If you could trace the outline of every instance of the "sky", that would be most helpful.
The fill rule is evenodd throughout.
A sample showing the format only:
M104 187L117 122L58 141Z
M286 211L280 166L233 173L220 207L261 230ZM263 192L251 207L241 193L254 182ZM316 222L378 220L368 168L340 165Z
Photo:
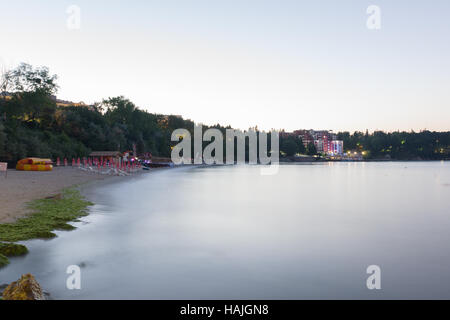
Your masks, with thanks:
M450 0L421 1L405 0L341 0L291 1L239 0L81 1L72 0L8 1L0 0L0 64L2 68L12 68L23 62L38 66L46 66L59 77L59 99L94 103L106 98L122 95L149 112L179 115L207 125L218 123L244 129L257 125L260 129L325 129L337 131L412 130L450 131ZM380 29L369 29L367 8L373 4L380 8ZM73 22L73 14L66 12L71 4L80 7L80 29L68 28L68 21Z

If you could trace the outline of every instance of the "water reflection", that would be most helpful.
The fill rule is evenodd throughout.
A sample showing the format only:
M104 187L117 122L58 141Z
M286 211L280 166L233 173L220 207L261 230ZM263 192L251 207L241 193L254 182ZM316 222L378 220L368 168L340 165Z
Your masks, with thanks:
M54 298L75 299L132 299L226 299L230 298L263 299L403 298L450 298L450 252L449 248L450 206L447 200L450 193L450 166L447 162L398 162L394 163L335 163L307 165L282 165L277 176L262 176L257 166L233 166L198 168L184 168L153 173L131 181L86 189L87 196L96 203L90 215L77 224L78 229L71 232L58 232L58 238L50 241L28 241L30 254L22 258L13 258L10 266L0 271L0 283L13 281L23 273L32 272ZM82 289L69 291L65 286L67 265L82 265ZM380 265L382 273L382 290L367 290L366 285L366 267L373 264Z

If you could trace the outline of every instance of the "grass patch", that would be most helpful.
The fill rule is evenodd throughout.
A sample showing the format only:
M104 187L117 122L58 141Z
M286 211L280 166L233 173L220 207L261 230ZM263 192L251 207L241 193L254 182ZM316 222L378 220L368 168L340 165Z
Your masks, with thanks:
M13 223L5 224L0 224L0 241L5 241L10 242L21 241L39 238L42 239L48 239L57 236L51 231L58 230L72 230L75 228L68 224L69 221L77 221L78 218L88 214L87 209L92 203L85 200L81 195L78 190L72 189L67 189L62 192L60 197L49 198L32 201L27 206L33 211L30 216L22 218Z
M9 261L7 257L1 254L0 255L0 268L5 266L9 264Z
M28 253L28 250L26 246L18 244L10 243L1 243L0 241L0 268L1 268L9 264L9 260L8 257L24 255Z
M23 245L11 243L0 243L0 254L1 254L7 257L24 255L28 253L28 248Z
M57 236L51 231L58 230L72 230L76 228L66 222L77 221L78 218L88 214L87 207L93 204L85 200L81 195L78 190L72 189L65 189L62 194L55 197L37 200L30 202L27 206L33 211L31 215L20 219L13 223L4 224L0 224L0 268L9 264L8 256L18 256L28 253L28 249L22 245L12 243L12 242L21 241L39 238L42 239L48 239ZM2 243L1 241L10 242L8 243Z

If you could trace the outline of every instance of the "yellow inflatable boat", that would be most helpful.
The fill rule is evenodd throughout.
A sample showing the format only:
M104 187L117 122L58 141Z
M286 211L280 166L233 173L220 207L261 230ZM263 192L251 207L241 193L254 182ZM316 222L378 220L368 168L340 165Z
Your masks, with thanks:
M31 158L21 159L17 164L16 167L17 170L26 171L52 171L52 167L53 168L51 159Z

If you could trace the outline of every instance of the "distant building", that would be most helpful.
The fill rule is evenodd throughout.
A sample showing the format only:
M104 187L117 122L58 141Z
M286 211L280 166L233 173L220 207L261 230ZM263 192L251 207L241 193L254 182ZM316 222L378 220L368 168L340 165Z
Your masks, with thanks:
M318 140L314 140L314 144L317 152L324 152L324 144L322 139L316 139Z
M303 129L294 131L293 134L302 139L305 149L311 142L315 145L317 152L326 154L331 155L343 155L343 140L337 140L337 135L331 131L327 130L319 130L317 131L312 129L308 130Z
M53 95L52 98L55 102L58 107L78 106L88 106L83 102L74 102L65 100L57 99L57 97Z
M297 130L293 132L297 137L301 139L305 148L311 143L314 143L314 139L310 132L310 130Z
M331 152L329 152L333 155L342 155L344 151L343 145L343 141L341 140L333 140L331 143Z
M1 98L7 100L8 100L12 99L12 93L8 92L1 92L0 95Z

